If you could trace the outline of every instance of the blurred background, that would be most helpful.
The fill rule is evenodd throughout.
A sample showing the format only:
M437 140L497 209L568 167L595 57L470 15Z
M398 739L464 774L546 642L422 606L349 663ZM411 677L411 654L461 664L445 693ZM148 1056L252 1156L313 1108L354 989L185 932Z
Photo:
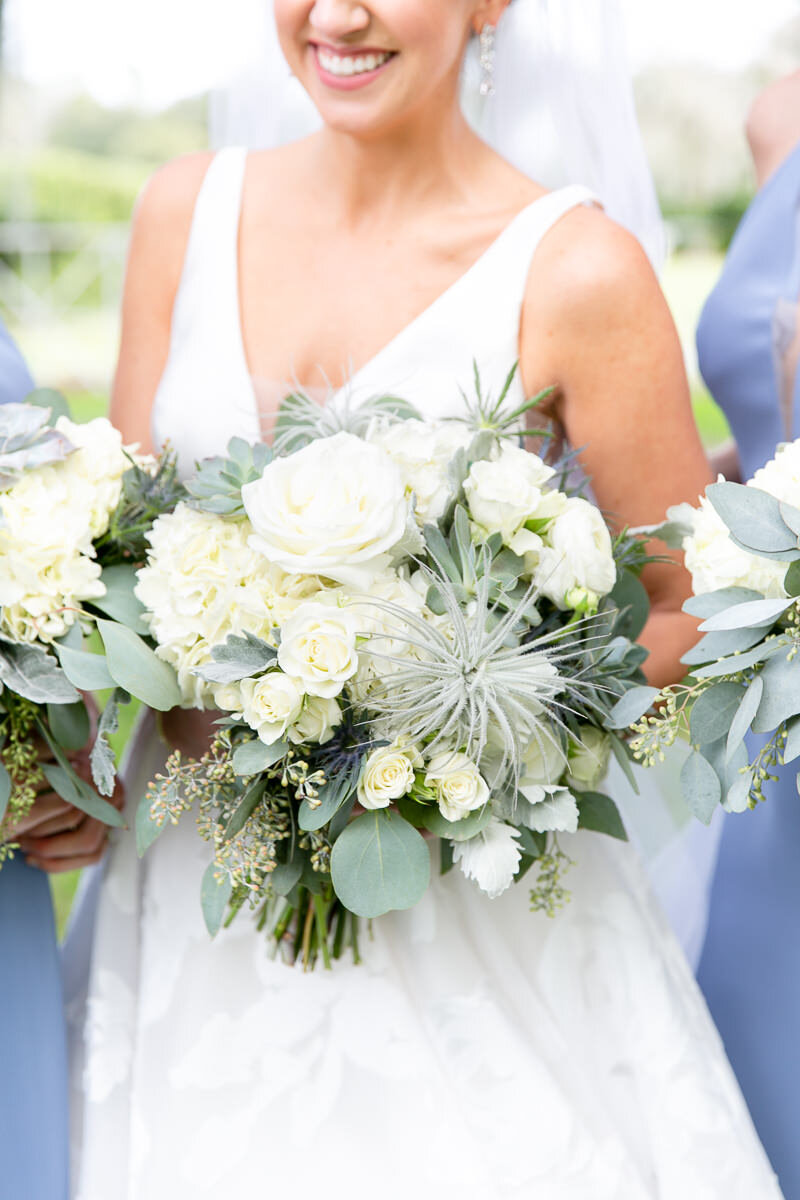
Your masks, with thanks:
M207 146L208 91L247 65L249 47L256 35L253 0L140 0L128 6L101 0L0 0L0 314L22 347L38 383L66 392L79 419L104 413L117 349L119 304L130 217L140 187L151 172L170 157ZM673 0L657 6L652 0L624 0L641 125L668 227L671 251L662 280L682 338L698 423L709 448L727 439L727 424L701 384L694 355L694 331L700 310L717 277L726 248L755 190L744 134L744 121L753 98L766 83L800 66L800 0ZM62 923L75 880L60 880L55 889Z

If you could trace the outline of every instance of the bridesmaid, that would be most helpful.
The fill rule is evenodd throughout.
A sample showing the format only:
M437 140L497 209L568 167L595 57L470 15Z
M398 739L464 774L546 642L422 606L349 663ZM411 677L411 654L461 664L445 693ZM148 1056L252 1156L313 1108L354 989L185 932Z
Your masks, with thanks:
M104 828L52 794L41 796L24 822L15 829L4 828L3 835L19 841L22 851L0 869L0 1027L3 1031L0 1074L0 1196L15 1200L66 1200L68 1192L68 1137L65 1029L60 966L47 873L75 869L97 860L105 845ZM26 365L4 327L0 323L0 404L23 400L34 386ZM29 864L34 861L45 870Z
M800 940L796 931L800 912L800 811L796 763L784 769L759 809L747 820L733 816L724 823L718 867L712 890L710 921L698 977L752 1113L759 1135L777 1171L786 1200L800 1200ZM762 93L752 111L747 129L760 189L736 234L722 275L704 310L697 337L701 368L709 387L729 419L738 447L742 479L747 479L774 454L777 444L800 435L800 78L800 71Z

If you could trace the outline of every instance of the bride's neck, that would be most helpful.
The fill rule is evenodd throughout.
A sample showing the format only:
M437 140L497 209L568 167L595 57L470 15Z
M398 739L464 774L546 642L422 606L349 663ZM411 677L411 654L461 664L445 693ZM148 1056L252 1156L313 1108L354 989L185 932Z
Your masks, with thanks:
M434 205L464 197L474 185L476 163L486 149L469 127L458 106L437 122L422 118L372 137L356 136L326 127L316 136L316 170L324 181L326 201L345 225L358 225L365 220L379 222L430 204Z

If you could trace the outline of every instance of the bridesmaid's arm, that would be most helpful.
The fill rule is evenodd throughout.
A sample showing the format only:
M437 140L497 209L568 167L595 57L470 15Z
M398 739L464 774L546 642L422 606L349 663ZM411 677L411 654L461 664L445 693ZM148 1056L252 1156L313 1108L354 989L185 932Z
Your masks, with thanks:
M173 305L180 280L196 197L212 156L205 153L191 155L170 162L153 175L140 196L134 216L123 297L120 351L113 385L110 417L127 443L136 442L144 452L152 451L151 414L156 391L167 360Z
M685 501L695 504L712 477L695 425L679 339L658 282L638 242L597 210L583 209L561 222L539 250L525 306L522 334L521 368L528 393L555 381L559 390L555 408L571 446L582 449L581 460L599 505L617 527L660 524L669 506ZM692 588L681 555L653 542L650 552L669 556L674 562L649 565L641 576L651 599L651 614L640 640L651 651L644 670L657 687L679 680L686 672L679 659L697 639L696 622L680 611Z

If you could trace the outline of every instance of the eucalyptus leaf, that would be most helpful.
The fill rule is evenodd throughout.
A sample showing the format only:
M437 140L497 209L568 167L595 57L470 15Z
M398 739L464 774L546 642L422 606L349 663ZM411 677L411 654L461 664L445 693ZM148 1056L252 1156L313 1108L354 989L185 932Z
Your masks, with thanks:
M0 761L0 823L3 820L6 813L12 790L12 784L10 775L4 765Z
M298 814L298 827L304 831L316 831L327 825L345 801L354 793L358 770L345 770L330 778L320 789L316 804L312 807L307 799L302 800Z
M151 803L146 792L138 802L135 819L135 830L137 853L141 858L150 847L166 829L170 822L166 819L160 822L155 820L151 815Z
M751 682L743 696L730 726L727 738L726 749L726 757L730 758L738 746L742 743L760 704L764 688L764 684L762 675L756 675Z
M287 754L289 746L285 741L279 741L268 746L256 738L237 745L233 752L232 761L235 774L241 776L255 775L273 766Z
M705 620L699 627L702 632L716 632L746 628L768 627L780 618L794 603L794 599L761 599L736 605Z
M613 800L605 794L593 792L574 792L579 812L579 828L605 834L626 842L628 838L619 810Z
M25 398L25 404L49 411L44 419L49 425L54 425L60 417L71 418L71 410L67 400L63 394L54 389L43 387L30 392Z
M212 937L216 936L222 926L228 904L232 894L233 886L231 877L229 873L212 862L204 873L201 886L201 905L206 926Z
M729 681L720 681L702 692L692 706L690 717L690 734L692 742L702 746L714 742L727 735L745 693L742 685Z
M91 606L117 621L138 635L145 636L150 632L143 618L145 609L134 593L137 580L136 568L127 564L119 564L105 567L100 578L106 589L105 595L91 599Z
M0 682L12 692L35 703L42 704L70 704L80 699L79 693L69 681L56 658L37 645L29 644L16 644L0 641Z
M90 722L86 706L82 699L68 705L47 704L47 717L52 735L62 748L69 751L81 750L87 743L90 735Z
M797 537L800 537L800 509L793 506L782 500L779 500L779 508L782 519Z
M430 858L427 846L421 834L399 815L387 809L363 814L348 825L334 844L331 855L331 873L334 890L344 906L363 918L375 918L391 910L411 908L420 900L428 886L430 877Z
M137 634L130 629L114 622L98 619L97 624L106 652L109 672L116 684L151 708L160 711L167 711L179 705L182 700L174 670L154 653Z
M74 686L82 691L93 692L115 687L114 682L109 672L105 656L74 649L61 643L53 645L65 675Z
M440 838L456 842L466 841L480 833L488 824L492 816L492 809L488 803L457 822L448 821L442 814L437 806L424 806L422 812L422 818L424 826L429 831Z
M621 738L612 733L610 741L612 752L626 779L635 795L639 796L639 785L636 775L633 770L630 752L626 745Z
M734 674L745 670L785 653L790 643L788 638L780 637L770 637L749 651L731 656L695 669L691 672L695 678L702 679Z
M722 788L716 772L709 762L697 751L693 751L684 763L681 773L681 781L682 791L688 807L695 817L705 824L709 824L722 798Z
M789 597L796 597L800 596L800 560L795 560L788 568L784 580L784 587Z
M644 715L650 709L660 693L658 688L646 686L637 686L628 690L612 708L605 721L606 728L614 730L623 730L640 720Z
M258 778L244 793L238 806L226 826L224 835L226 840L230 840L239 834L260 803L266 789L266 781Z
M787 732L787 737L783 751L783 762L787 763L791 762L800 757L800 718L796 718L788 723Z
M761 642L764 636L764 629L760 627L754 629L738 629L705 634L696 645L681 658L681 662L688 666L692 666L715 661L732 654L746 651Z
M761 672L763 683L763 695L757 712L751 727L755 733L772 733L782 722L800 714L800 664L783 653L773 657L766 663Z
M303 863L302 858L299 854L291 861L284 864L278 864L269 875L269 883L274 893L280 896L287 896L297 884L303 871Z
M619 572L617 580L609 598L621 610L622 618L620 627L631 640L635 640L641 632L649 616L650 605L649 596L640 579L631 571L624 569Z
M689 597L683 605L683 611L696 617L705 619L739 604L764 598L761 593L752 589L741 587L729 587L698 595Z
M108 825L120 828L125 826L124 818L117 810L81 780L67 764L62 765L58 763L41 763L40 768L52 789L66 801L92 817Z
M723 808L730 813L741 813L749 810L750 806L749 800L751 788L755 772L751 769L739 775L728 790L723 800Z
M758 554L782 554L797 550L797 536L787 524L781 513L781 504L776 498L757 488L730 482L721 482L708 486L706 495L730 531L732 539L742 548Z
M721 738L716 742L708 744L702 748L703 756L715 771L720 783L722 799L722 805L726 804L729 793L738 783L742 776L742 772L748 768L748 752L744 742L739 743L728 755L727 736Z

